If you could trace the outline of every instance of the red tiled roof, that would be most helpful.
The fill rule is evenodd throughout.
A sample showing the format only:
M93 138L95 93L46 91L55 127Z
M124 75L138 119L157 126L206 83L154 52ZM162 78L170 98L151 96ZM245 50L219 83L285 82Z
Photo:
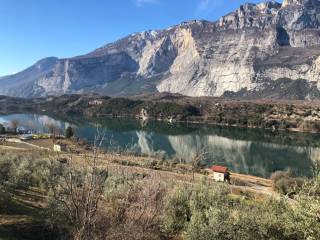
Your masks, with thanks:
M215 165L217 166L212 166L210 169L215 172L223 173L227 173L228 172L228 168L223 166L219 166Z

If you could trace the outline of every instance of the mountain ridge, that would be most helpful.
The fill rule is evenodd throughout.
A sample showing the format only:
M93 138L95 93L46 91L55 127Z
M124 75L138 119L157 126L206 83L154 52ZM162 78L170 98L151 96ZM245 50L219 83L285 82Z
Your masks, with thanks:
M99 48L89 53L71 58L60 59L54 58L47 58L41 60L29 68L15 75L0 77L1 88L0 94L13 96L36 97L77 93L96 92L103 95L118 96L129 96L152 92L164 92L177 93L190 96L228 96L244 98L304 99L308 100L320 98L320 2L316 0L285 0L282 4L275 1L268 1L257 4L247 3L230 13L213 22L202 20L192 20L161 30L151 30L139 33L135 33Z

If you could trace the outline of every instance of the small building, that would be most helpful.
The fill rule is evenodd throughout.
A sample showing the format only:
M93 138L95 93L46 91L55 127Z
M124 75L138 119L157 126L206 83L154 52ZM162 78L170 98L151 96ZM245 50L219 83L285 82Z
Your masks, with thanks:
M67 146L64 144L54 144L53 148L54 152L62 152L67 150Z
M229 183L230 179L230 173L227 167L215 165L210 168L213 172L213 177L215 181L222 182L228 181Z
M140 112L139 118L143 120L144 121L148 120L149 119L149 115L146 109L144 108L142 108Z

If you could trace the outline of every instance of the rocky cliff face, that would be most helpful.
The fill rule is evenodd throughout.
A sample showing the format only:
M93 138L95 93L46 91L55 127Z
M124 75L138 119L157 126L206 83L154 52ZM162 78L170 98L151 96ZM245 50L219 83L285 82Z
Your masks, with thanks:
M29 97L51 95L57 95L68 93L97 92L101 94L113 96L126 96L149 92L166 92L179 93L191 96L227 96L253 98L269 97L274 98L310 99L320 98L320 2L316 0L286 0L281 4L273 1L256 4L246 4L215 22L201 21L189 21L164 30L143 32L134 34L98 49L88 54L68 59L59 59L51 58L43 60L25 71L14 75L0 78L0 94L14 95Z

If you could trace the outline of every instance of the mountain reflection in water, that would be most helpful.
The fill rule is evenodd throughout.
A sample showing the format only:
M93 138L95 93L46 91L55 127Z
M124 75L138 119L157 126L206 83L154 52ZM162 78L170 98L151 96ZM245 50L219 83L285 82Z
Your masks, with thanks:
M96 133L97 126L105 130L106 135L103 147L107 150L112 151L128 151L140 154L153 156L155 155L168 158L175 158L190 162L198 154L202 152L206 152L204 165L220 164L228 166L235 172L267 177L274 171L291 169L296 175L309 176L312 161L320 160L320 146L319 135L310 134L279 132L273 132L265 130L251 129L245 129L221 127L180 124L176 124L172 125L165 123L152 122L147 124L142 124L133 120L105 119L99 120L94 123L89 123L82 119L61 120L47 116L32 114L16 114L14 115L0 116L0 122L4 123L14 119L18 120L21 126L28 128L28 125L32 125L36 130L41 132L46 131L47 124L53 124L61 129L62 133L67 126L73 126L77 135L81 138L85 139L89 142L93 140Z

